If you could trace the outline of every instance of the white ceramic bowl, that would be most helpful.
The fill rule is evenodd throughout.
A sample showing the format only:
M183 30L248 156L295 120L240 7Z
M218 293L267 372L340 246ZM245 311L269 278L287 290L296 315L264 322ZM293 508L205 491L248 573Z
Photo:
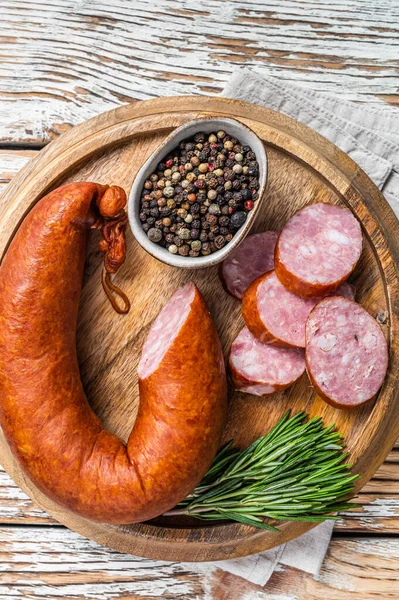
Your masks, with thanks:
M217 119L213 118L192 121L174 130L147 160L140 169L134 181L128 200L128 213L130 225L134 236L142 247L155 258L171 266L189 268L201 268L214 265L225 259L232 250L241 243L250 230L260 209L266 185L267 175L267 159L263 143L253 131L236 120L224 118ZM193 257L186 257L171 253L165 248L155 243L150 241L143 229L139 216L141 195L145 181L156 169L159 162L178 146L180 142L199 132L209 133L224 130L228 134L238 139L241 144L250 146L255 155L259 165L259 195L252 210L248 214L246 222L237 231L232 240L221 249L214 252L207 256Z

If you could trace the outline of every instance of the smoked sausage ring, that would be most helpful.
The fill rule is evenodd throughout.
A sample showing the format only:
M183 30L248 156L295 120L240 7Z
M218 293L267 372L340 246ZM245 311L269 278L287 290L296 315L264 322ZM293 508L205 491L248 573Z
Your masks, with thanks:
M225 420L227 397L225 368L220 344L213 321L197 288L191 283L176 292L157 320L145 345L139 369L140 406L138 415L127 444L104 428L90 407L82 386L76 352L76 323L88 237L91 228L100 228L105 236L100 248L105 254L106 273L114 273L124 260L125 194L120 188L103 186L92 183L72 183L56 189L36 204L20 226L0 266L0 423L12 451L29 477L42 491L61 505L82 516L97 521L119 524L148 520L170 509L190 492L206 473L218 448ZM158 329L163 323L170 324L166 329L167 339Z

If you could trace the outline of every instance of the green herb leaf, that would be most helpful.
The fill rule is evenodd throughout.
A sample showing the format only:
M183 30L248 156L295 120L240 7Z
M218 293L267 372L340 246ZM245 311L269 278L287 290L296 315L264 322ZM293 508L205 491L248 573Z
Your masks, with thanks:
M308 420L305 412L300 412L292 417L289 410L271 430L268 434L259 438L244 450L234 449L232 440L220 449L205 477L190 495L166 515L184 514L203 520L229 520L264 529L279 531L275 526L263 521L267 519L312 522L320 522L337 518L333 513L351 508L348 499L359 476L350 474L351 465L344 462L349 456L344 450L343 438L332 426L324 427L322 419L317 417Z

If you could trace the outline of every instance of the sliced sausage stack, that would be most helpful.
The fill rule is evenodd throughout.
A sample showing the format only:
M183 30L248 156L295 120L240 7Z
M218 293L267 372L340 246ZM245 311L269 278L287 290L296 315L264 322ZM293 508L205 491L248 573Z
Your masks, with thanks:
M373 397L382 385L388 367L388 349L382 330L375 320L355 301L355 289L345 281L353 271L362 253L362 236L359 223L349 210L328 204L318 203L306 207L292 216L279 235L270 231L251 236L230 256L221 269L224 287L231 293L242 300L242 312L246 327L240 333L231 347L229 362L233 383L236 389L260 396L272 394L289 386L307 370L310 379L320 396L329 403L340 408L350 408L362 404Z

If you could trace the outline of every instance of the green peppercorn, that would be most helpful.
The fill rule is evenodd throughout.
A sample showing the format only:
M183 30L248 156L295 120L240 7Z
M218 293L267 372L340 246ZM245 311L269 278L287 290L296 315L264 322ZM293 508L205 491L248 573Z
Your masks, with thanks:
M176 207L176 201L173 199L171 198L167 200L167 205L168 209L172 210L173 209Z
M210 215L219 215L221 212L220 207L216 204L211 204L208 211Z
M183 240L187 240L190 239L190 230L186 228L181 228L178 233L179 237Z
M197 240L194 240L191 244L191 249L194 251L198 251L200 250L202 245L201 241Z

